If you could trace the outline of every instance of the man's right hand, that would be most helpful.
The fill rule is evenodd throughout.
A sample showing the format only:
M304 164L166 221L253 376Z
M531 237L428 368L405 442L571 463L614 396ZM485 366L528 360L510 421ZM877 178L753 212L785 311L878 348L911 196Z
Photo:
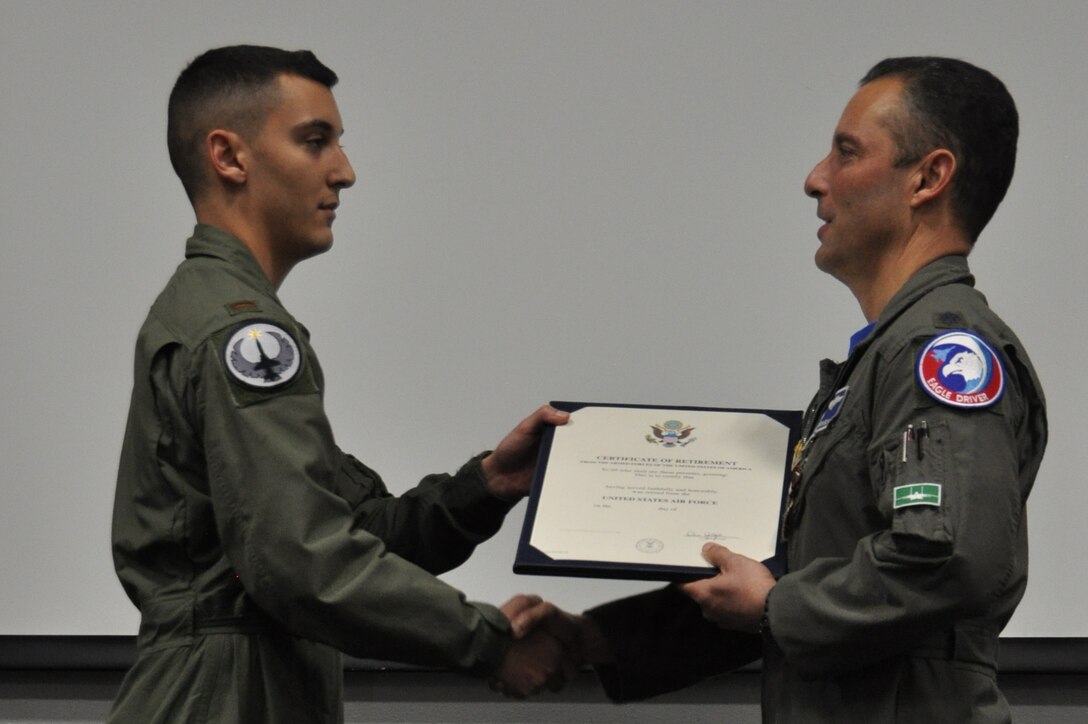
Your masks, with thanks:
M556 692L567 682L576 677L580 662L573 657L563 643L542 629L534 630L514 627L514 619L523 619L526 611L545 603L539 596L518 595L499 608L511 621L514 640L502 664L490 682L491 688L507 696L522 698L535 694L546 688Z
M538 632L544 632L561 642L569 655L580 666L584 664L604 664L613 662L613 655L607 641L595 621L587 616L572 614L537 596L520 595L509 600L505 606L509 607L511 623L516 640Z

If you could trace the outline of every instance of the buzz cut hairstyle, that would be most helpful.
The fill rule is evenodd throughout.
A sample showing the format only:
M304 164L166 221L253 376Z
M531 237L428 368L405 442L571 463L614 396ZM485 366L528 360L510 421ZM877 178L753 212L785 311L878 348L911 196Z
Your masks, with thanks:
M887 58L873 66L860 82L861 86L883 77L895 77L903 82L902 113L889 124L897 145L899 166L913 163L937 148L948 149L956 159L957 169L952 181L951 195L952 209L973 244L990 220L1006 194L1014 173L1019 127L1017 108L1005 85L990 72L958 59L930 56Z
M332 88L338 80L337 75L308 50L289 51L271 47L248 45L237 45L209 50L197 57L181 72L171 92L168 105L167 144L171 163L191 202L195 202L204 189L205 177L203 158L205 137L216 128L230 129L244 136L252 136L259 132L268 114L281 99L277 81L281 75L296 75Z

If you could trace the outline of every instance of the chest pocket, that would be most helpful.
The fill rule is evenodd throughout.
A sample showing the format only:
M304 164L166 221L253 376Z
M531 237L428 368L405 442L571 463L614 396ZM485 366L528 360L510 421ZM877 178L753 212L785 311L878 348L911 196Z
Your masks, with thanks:
M859 413L849 407L842 411L834 422L814 440L805 464L797 501L786 527L787 537L795 531L803 550L796 553L803 559L837 549L849 542L835 540L840 532L856 536L858 530L869 528L878 514L867 459L867 434ZM809 521L815 521L820 535L810 540L803 535ZM828 521L839 519L845 524L840 526L828 525ZM791 550L791 561L798 561Z

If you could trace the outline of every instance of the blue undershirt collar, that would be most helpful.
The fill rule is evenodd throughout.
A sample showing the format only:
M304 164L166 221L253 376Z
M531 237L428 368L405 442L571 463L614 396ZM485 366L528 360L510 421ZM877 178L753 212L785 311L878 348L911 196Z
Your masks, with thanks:
M876 322L875 321L870 323L852 335L850 339L848 354L852 354L853 350L859 343L865 339L875 326Z

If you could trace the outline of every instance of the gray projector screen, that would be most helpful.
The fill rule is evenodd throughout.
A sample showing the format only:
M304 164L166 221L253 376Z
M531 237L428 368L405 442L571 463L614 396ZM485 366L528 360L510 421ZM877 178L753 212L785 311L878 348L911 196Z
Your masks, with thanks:
M212 46L246 42L312 49L342 77L335 91L347 129L343 141L360 180L342 196L333 251L297 267L280 291L285 304L310 329L326 373L328 410L340 445L383 473L395 492L495 444L513 424L548 399L724 407L801 408L816 388L818 359L844 356L849 336L865 323L849 291L813 266L818 220L801 182L826 151L839 114L867 67L891 55L936 54L959 56L996 72L1016 97L1023 119L1018 166L1011 190L971 258L980 286L1030 349L1050 401L1051 444L1029 507L1032 550L1030 589L1006 636L1084 637L1088 627L1075 602L1088 599L1088 576L1079 575L1088 510L1084 493L1086 246L1081 216L1087 198L1085 133L1088 6L1081 2L631 2L162 2L0 2L0 234L3 505L0 509L0 635L135 634L138 617L114 577L109 549L110 510L129 390L134 336L153 298L181 258L193 215L169 166L164 142L166 97L177 74L192 57ZM470 562L446 577L474 599L500 603L516 592L538 592L573 610L647 587L645 583L516 576L511 570L524 504Z

